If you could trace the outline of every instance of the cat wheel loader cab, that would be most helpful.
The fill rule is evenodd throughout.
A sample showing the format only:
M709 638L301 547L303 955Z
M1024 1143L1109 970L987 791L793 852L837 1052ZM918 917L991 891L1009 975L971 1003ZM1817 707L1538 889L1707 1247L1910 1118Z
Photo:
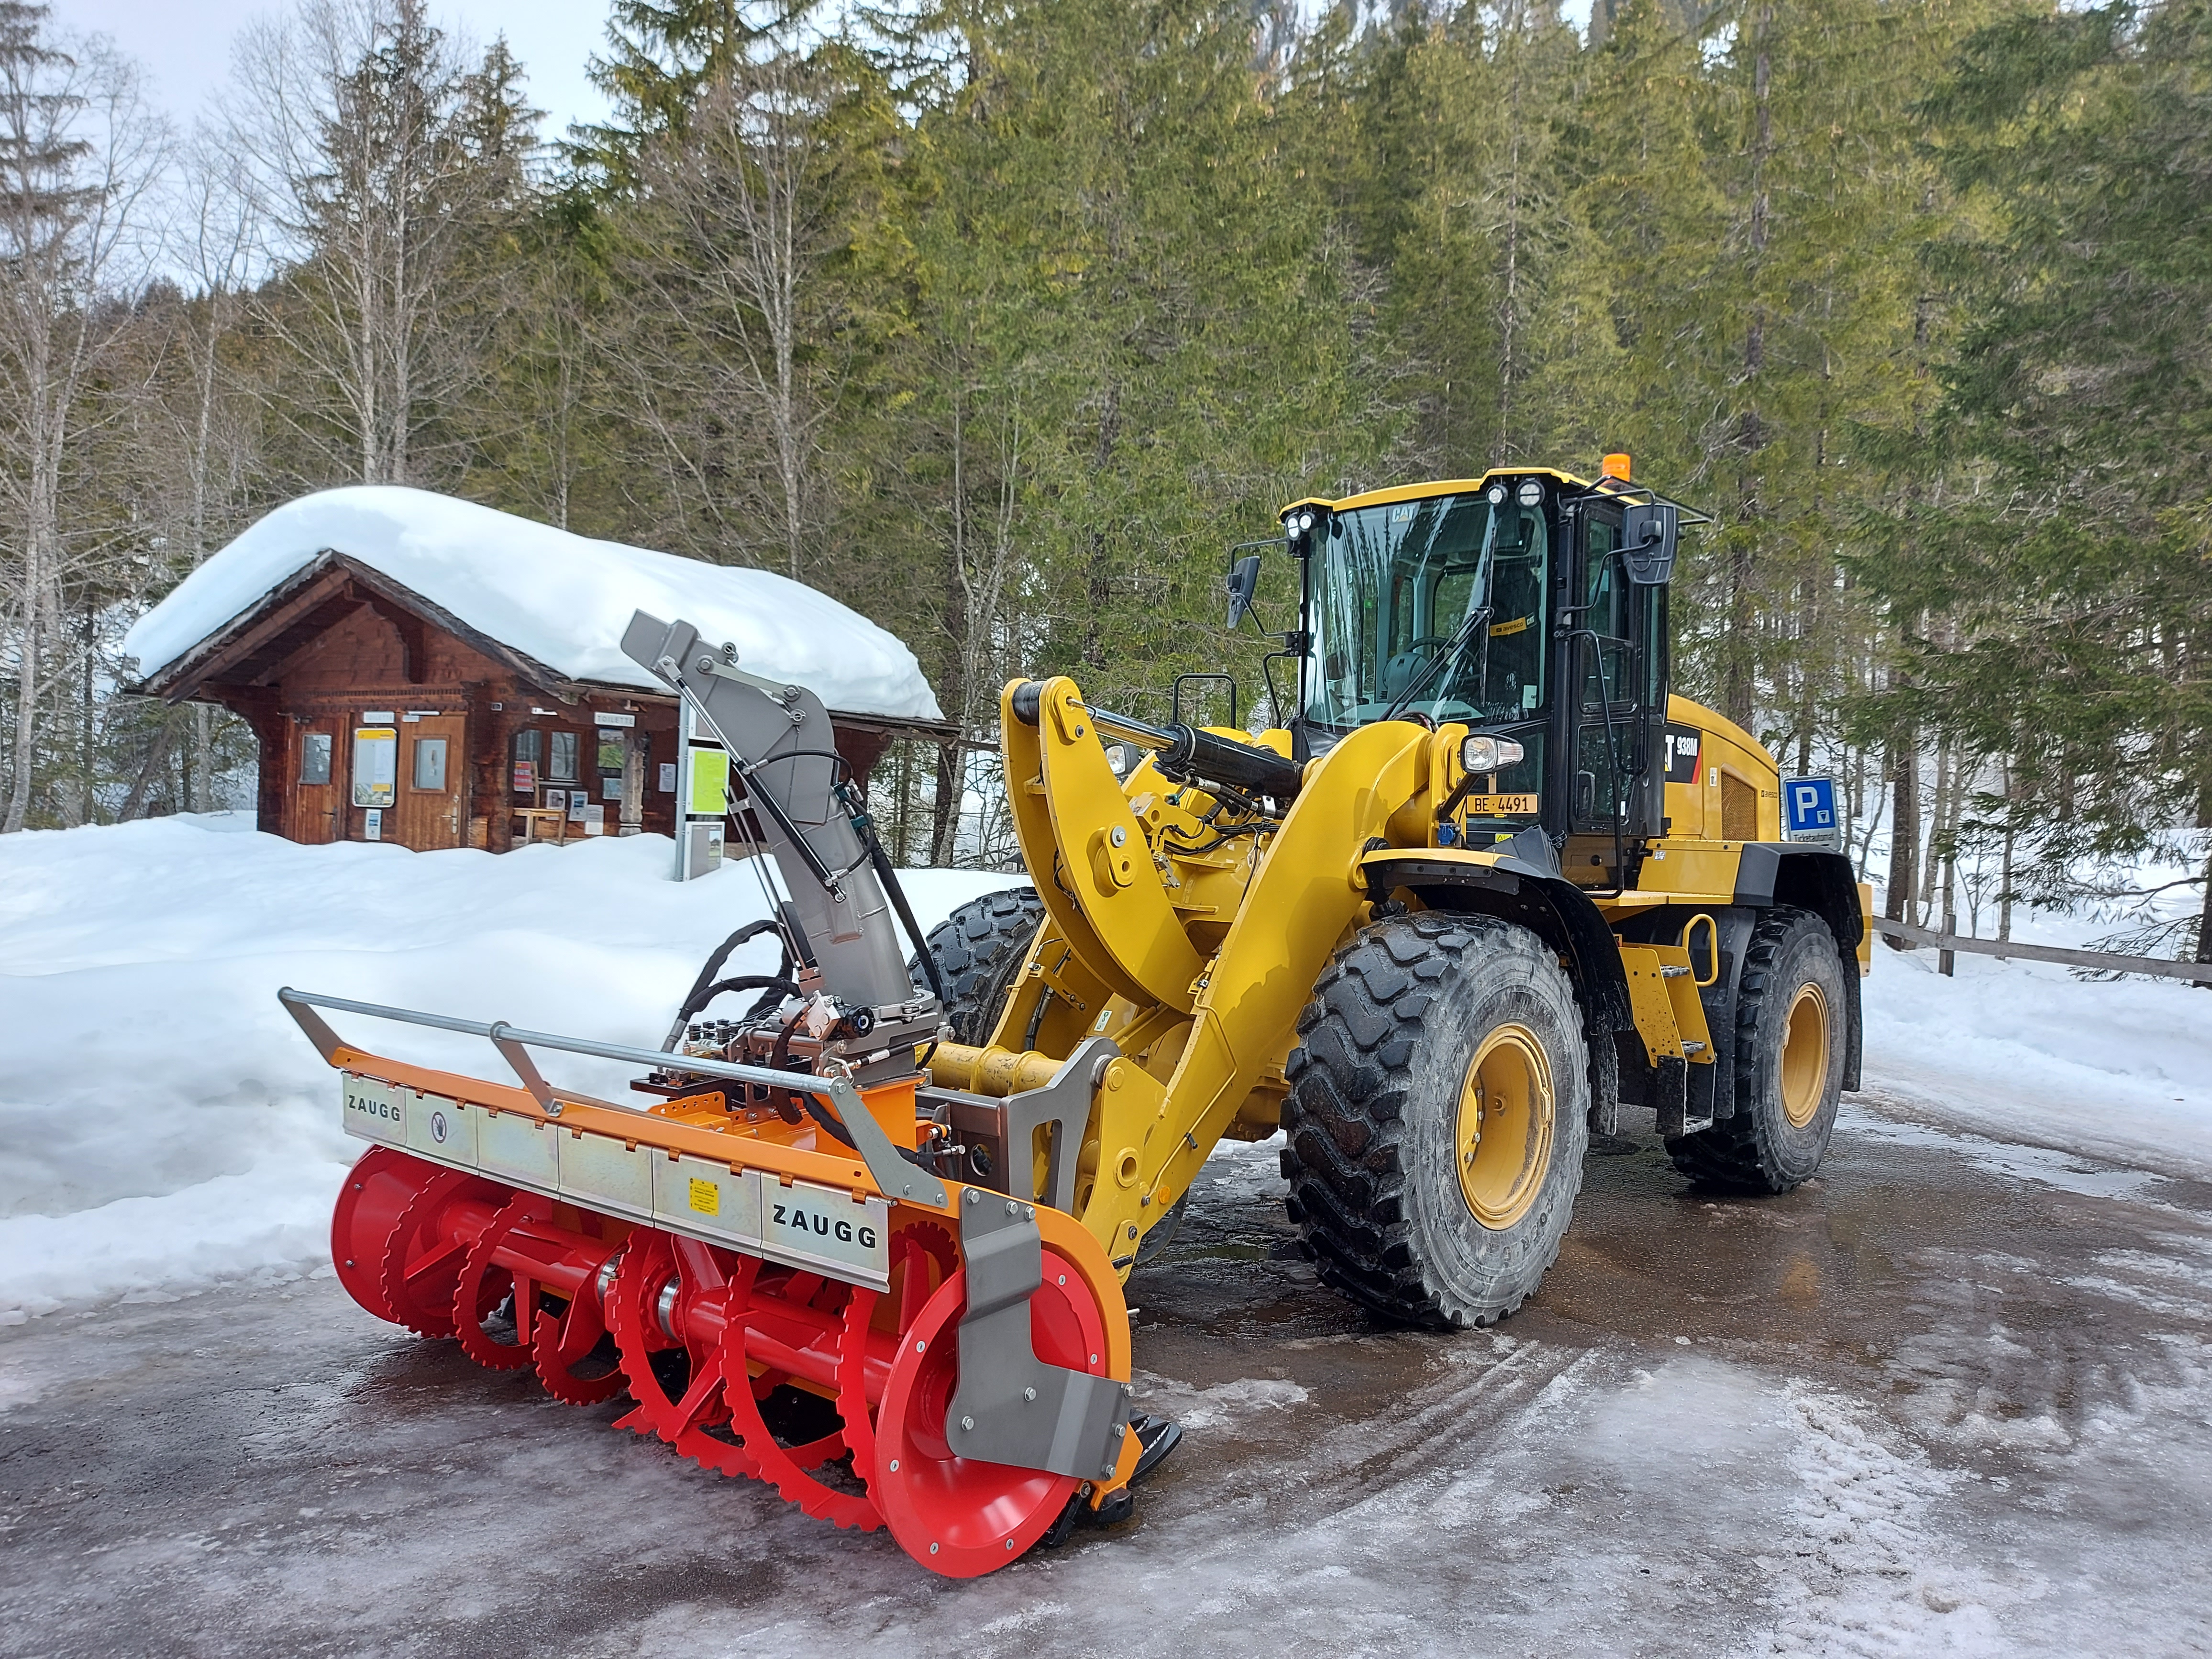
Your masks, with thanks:
M1255 733L1097 708L1069 678L1015 680L1000 698L1007 801L1030 880L965 905L923 939L811 691L756 678L688 623L635 616L623 649L688 704L729 754L732 800L770 854L772 914L739 927L707 962L659 1050L291 991L280 999L340 1077L343 1125L371 1146L344 1182L331 1227L339 1281L364 1309L581 1404L626 1395L625 1425L720 1472L757 1478L818 1519L890 1534L917 1563L953 1577L988 1572L1079 1525L1112 1522L1180 1431L1134 1409L1126 1278L1171 1240L1199 1169L1220 1139L1284 1136L1290 1211L1326 1282L1393 1321L1463 1327L1509 1315L1536 1288L1569 1224L1590 1133L1612 1131L1624 1101L1652 1108L1678 1166L1712 1185L1779 1193L1819 1167L1842 1088L1855 1087L1868 901L1838 855L1781 839L1777 769L1749 734L1670 692L1666 599L1680 509L1626 483L1625 464L1596 483L1524 468L1286 508L1285 550L1302 570L1296 702L1285 726ZM479 1036L515 1079L493 1082L380 1054L339 1037L329 1012ZM582 1094L547 1074L576 1054L633 1064L640 1105ZM781 949L775 972L721 975L731 953L757 936ZM1231 625L1251 604L1256 566L1231 577Z

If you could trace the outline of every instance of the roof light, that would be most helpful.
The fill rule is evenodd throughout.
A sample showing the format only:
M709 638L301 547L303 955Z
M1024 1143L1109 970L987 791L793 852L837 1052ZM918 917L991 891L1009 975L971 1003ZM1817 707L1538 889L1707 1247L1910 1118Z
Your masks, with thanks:
M1631 456L1626 453L1613 453L1602 457L1601 471L1603 477L1615 479L1624 483L1629 482L1631 477Z
M1502 482L1491 484L1486 493L1486 499L1494 507L1504 506L1508 499L1509 490Z
M1519 503L1525 507L1534 507L1540 502L1542 496L1542 485L1539 480L1532 477L1524 480L1518 488L1517 497Z

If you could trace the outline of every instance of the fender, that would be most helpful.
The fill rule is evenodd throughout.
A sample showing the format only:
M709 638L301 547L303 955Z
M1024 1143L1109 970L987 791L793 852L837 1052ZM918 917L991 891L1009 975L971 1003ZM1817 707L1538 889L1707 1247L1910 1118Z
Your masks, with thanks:
M1409 890L1431 908L1478 909L1528 927L1559 952L1585 1001L1593 1030L1619 1033L1635 1030L1626 977L1612 929L1591 900L1559 872L1555 855L1540 832L1524 831L1498 848L1376 849L1360 861L1377 896L1399 890Z

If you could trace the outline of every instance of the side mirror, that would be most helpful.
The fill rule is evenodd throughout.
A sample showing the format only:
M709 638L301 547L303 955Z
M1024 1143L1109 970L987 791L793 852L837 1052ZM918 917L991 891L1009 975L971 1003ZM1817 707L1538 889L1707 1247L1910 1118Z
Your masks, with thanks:
M1231 569L1226 583L1228 599L1227 627L1233 631L1245 617L1252 613L1253 603L1259 580L1261 563L1261 556L1254 554L1237 560Z
M1670 502L1630 505L1624 509L1624 538L1620 550L1629 580L1635 585L1649 586L1665 586L1670 580L1679 536L1679 510Z

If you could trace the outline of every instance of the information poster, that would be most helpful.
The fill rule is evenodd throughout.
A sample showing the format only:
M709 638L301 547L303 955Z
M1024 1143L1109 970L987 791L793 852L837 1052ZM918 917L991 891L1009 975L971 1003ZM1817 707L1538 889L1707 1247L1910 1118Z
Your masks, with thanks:
M355 729L352 805L361 807L389 807L396 803L397 757L398 750L397 726L366 726Z
M729 762L727 751L719 749L697 748L691 750L691 770L689 808L693 814L718 814L726 809Z

